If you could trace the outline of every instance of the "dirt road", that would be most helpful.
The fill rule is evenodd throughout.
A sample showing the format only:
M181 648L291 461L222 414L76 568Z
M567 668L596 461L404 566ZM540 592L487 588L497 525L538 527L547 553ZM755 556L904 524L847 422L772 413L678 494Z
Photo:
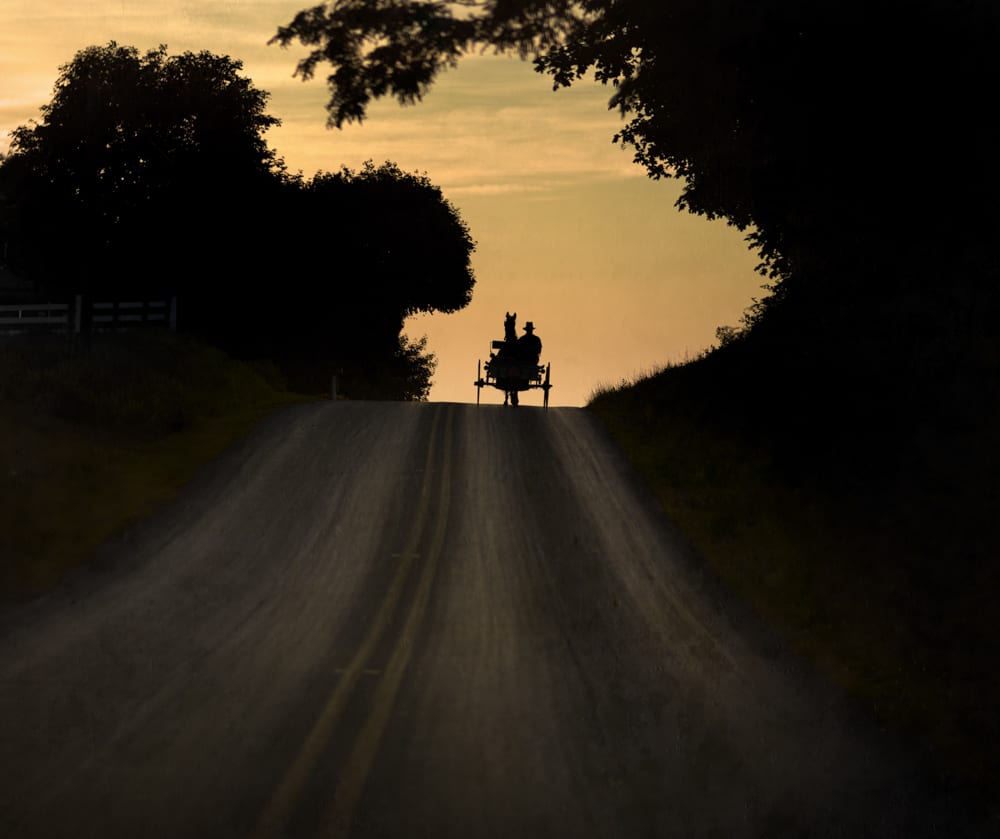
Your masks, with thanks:
M587 411L437 404L326 403L295 407L269 420L207 471L168 509L110 548L104 560L43 599L0 617L0 836L27 839L238 837L503 837L905 837L962 835L962 810L925 780L911 762L838 693L811 676L702 573Z

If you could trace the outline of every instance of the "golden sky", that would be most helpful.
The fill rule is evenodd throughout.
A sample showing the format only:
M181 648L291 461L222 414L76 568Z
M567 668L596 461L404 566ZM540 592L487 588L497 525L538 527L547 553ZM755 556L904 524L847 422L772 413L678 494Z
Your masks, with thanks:
M0 151L6 149L9 130L34 118L49 99L59 68L81 48L114 40L144 50L166 43L169 53L204 49L238 58L257 87L271 93L268 111L284 123L265 136L290 169L306 174L392 160L405 170L425 172L461 213L478 245L474 260L477 282L471 305L458 314L415 317L406 326L411 337L425 335L439 362L430 398L441 401L475 401L476 359L487 358L491 339L503 337L504 312L518 312L518 330L530 319L543 342L542 361L552 363L552 405L582 405L596 386L620 381L667 362L695 356L713 343L716 326L736 323L748 302L761 294L755 259L737 230L678 211L674 206L680 187L673 181L652 182L611 139L621 120L607 107L610 90L592 82L554 93L548 80L517 59L476 54L442 77L422 103L404 109L393 101L377 102L364 125L326 129L324 67L307 84L291 77L302 50L265 45L277 28L317 0L4 0L0 7ZM483 389L484 402L502 402L500 391ZM531 393L521 401L540 405L541 393Z

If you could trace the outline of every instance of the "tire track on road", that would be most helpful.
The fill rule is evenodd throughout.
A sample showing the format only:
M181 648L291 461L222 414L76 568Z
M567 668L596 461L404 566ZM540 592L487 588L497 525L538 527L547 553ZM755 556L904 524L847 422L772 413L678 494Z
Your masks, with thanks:
M373 761L424 614L447 527L453 409L434 411L418 504L405 545L399 552L399 564L369 629L353 658L342 674L271 800L258 819L253 839L281 836L315 768L327 749L362 676L373 671L370 663L401 605L403 594L415 563L421 556L419 550L431 518L436 520L410 610L364 724L357 736L332 799L324 824L345 834ZM446 417L442 433L442 416ZM443 437L443 453L439 455Z

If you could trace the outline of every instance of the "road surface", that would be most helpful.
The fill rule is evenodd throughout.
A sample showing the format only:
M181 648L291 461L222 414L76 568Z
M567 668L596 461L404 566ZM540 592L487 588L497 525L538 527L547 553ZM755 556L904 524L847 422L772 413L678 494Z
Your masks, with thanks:
M39 601L9 610L0 622L0 836L20 839L206 837L391 837L449 839L533 837L904 837L961 835L962 808L942 794L845 699L797 664L704 575L587 411L432 404L327 403L298 406L272 418L205 472L166 510L108 549L103 560Z

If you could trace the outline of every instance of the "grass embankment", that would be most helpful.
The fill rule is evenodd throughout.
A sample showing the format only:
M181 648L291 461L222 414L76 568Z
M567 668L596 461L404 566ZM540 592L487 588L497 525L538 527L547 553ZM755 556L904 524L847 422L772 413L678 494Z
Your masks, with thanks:
M999 705L997 589L1000 433L988 426L918 427L881 445L876 434L852 447L852 429L805 426L794 431L795 419L754 425L745 421L752 407L728 401L709 358L594 394L589 407L600 417L657 494L668 515L682 529L713 570L800 653L869 706L880 721L923 747L946 776L993 802L1000 801L1000 742L996 709Z
M89 353L72 352L66 338L55 336L17 336L0 346L0 598L21 598L49 589L68 571L93 557L98 546L175 495L200 467L249 430L254 423L282 405L308 398L286 392L275 369L236 362L217 350L184 336L152 331L94 336Z

